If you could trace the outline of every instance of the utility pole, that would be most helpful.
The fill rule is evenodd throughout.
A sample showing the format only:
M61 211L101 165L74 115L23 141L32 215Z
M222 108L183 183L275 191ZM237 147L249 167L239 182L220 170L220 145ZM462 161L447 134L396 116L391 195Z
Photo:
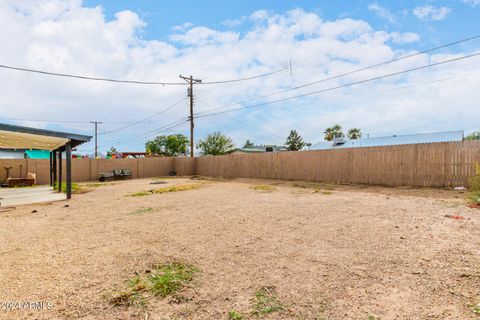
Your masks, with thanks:
M190 124L190 156L194 158L194 126L193 107L194 102L193 95L193 84L200 83L201 83L201 79L194 79L190 74L190 77L185 77L181 75L180 74L180 78L184 79L189 85L188 92L187 94L190 99L190 118L189 116Z
M98 124L102 124L102 122L96 121L91 121L89 122L95 125L95 159L97 158L98 152Z

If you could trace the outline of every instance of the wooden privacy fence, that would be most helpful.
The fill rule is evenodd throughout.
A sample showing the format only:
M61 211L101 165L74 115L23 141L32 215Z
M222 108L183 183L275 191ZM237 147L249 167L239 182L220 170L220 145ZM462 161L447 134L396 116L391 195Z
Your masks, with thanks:
M192 159L187 157L171 158L107 159L72 159L72 179L77 182L97 180L99 172L110 172L114 169L129 168L133 178L143 178L168 175L172 171L176 171L178 176L193 175L256 178L265 178L291 180L324 181L399 186L468 186L470 177L475 174L475 165L480 163L480 141L456 142L392 146L294 152L280 152L253 154L238 154L222 156L205 156ZM28 172L37 173L38 184L49 184L48 160L0 160L0 182L6 179L5 167L12 167L10 173L12 177L25 177Z
M119 159L72 159L72 181L76 182L97 180L100 172L111 172L115 169L130 169L133 178L140 178L160 176L166 176L171 171L175 169L175 158L160 158ZM28 172L36 173L38 184L49 184L49 160L16 159L12 160L0 159L0 181L4 181L7 177L5 167L11 167L10 174L13 177L25 177ZM65 162L62 167L65 171ZM62 176L65 177L65 172Z
M252 154L240 154L211 157L201 157L196 159L196 174L210 176L258 178L268 178L290 180L327 181L342 183L353 183L398 186L468 186L470 177L475 174L475 164L480 164L480 141L475 141L456 142L357 148L295 152L283 152Z

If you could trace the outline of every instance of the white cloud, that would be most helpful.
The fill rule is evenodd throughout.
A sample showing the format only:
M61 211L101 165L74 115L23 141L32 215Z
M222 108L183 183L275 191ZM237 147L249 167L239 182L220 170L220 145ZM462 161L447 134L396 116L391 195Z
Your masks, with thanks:
M239 26L243 24L244 22L248 20L248 18L247 16L243 16L237 19L232 19L226 20L222 22L223 25L230 28L234 28Z
M182 24L174 27L171 29L174 31L184 32L189 29L193 27L193 23L189 22L186 22Z
M171 36L170 39L177 42L180 42L186 45L204 46L210 44L220 43L223 44L231 42L235 42L239 40L239 34L232 32L221 32L205 27L195 27L182 34L176 34Z
M438 7L438 8L431 5L425 5L427 6L422 6L414 8L413 11L414 14L418 19L425 20L439 21L445 19L448 14L449 14L451 10L449 8L445 7Z
M420 37L417 33L407 32L405 33L393 32L389 34L393 42L399 44L405 44L412 43L420 41Z
M368 6L368 8L369 10L375 13L379 16L387 20L392 23L395 22L395 15L392 13L386 8L381 6L377 3L373 3Z
M476 6L480 5L480 0L462 0L463 2L468 4L472 6Z
M230 104L385 61L414 52L396 49L393 44L418 42L419 36L414 33L388 32L372 28L366 21L347 18L327 21L312 13L295 10L280 15L260 10L249 17L252 24L243 34L232 31L226 32L203 26L188 26L182 30L177 29L165 37L168 41L141 39L146 25L133 11L123 11L107 22L101 7L86 8L78 1L51 0L42 2L5 0L0 3L0 38L10 41L0 50L0 63L24 67L94 76L157 81L179 81L178 74L193 75L206 81L252 76L278 70L292 58L293 76L287 71L274 76L241 83L195 87L197 113L211 109L202 100L214 106ZM291 129L298 129L308 142L316 142L321 139L324 128L338 122L347 127L359 127L372 134L399 133L463 128L470 131L477 126L480 110L476 104L480 97L477 87L480 75L471 72L480 67L480 59L472 59L405 75L303 98L230 113L260 130L283 136ZM42 76L0 69L2 92L0 96L0 117L8 118L121 121L133 121L152 115L186 96L186 87L139 86L86 81ZM332 87L449 58L449 55L422 55L417 57L287 93L270 96L268 101ZM259 143L284 143L281 139L264 134L221 114L214 117L197 118L196 123L196 138L219 129L231 135L239 145L247 137ZM126 142L188 115L187 102L183 103L146 123L113 134L100 136L100 144L105 150L117 141ZM71 125L51 128L91 133L92 125ZM139 139L126 145L118 145L119 149L141 150L145 140ZM171 131L188 134L187 122ZM115 124L103 124L101 131L117 128Z
M265 20L270 16L268 12L265 10L260 10L253 12L250 17L253 21L254 20L260 21Z

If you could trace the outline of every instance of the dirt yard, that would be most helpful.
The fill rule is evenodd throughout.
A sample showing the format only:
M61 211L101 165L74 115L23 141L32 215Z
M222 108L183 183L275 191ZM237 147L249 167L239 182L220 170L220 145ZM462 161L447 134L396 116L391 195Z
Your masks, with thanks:
M266 180L192 180L187 178L165 179L166 184L150 184L150 179L82 186L91 191L75 195L71 201L21 207L0 214L0 319L324 319L480 319L480 210L466 207L463 194L448 190L349 186ZM152 291L152 275L158 266L173 262L194 268L188 280L174 282L173 291L158 295ZM49 308L34 309L8 302L45 302Z

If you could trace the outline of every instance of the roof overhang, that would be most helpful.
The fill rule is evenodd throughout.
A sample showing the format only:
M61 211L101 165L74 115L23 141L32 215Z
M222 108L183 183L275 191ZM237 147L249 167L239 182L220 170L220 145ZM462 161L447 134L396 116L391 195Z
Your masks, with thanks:
M75 147L83 143L90 141L92 137L88 136L49 130L26 127L0 123L0 148L5 149L30 149L47 150L51 151L60 149L70 142L72 147Z

